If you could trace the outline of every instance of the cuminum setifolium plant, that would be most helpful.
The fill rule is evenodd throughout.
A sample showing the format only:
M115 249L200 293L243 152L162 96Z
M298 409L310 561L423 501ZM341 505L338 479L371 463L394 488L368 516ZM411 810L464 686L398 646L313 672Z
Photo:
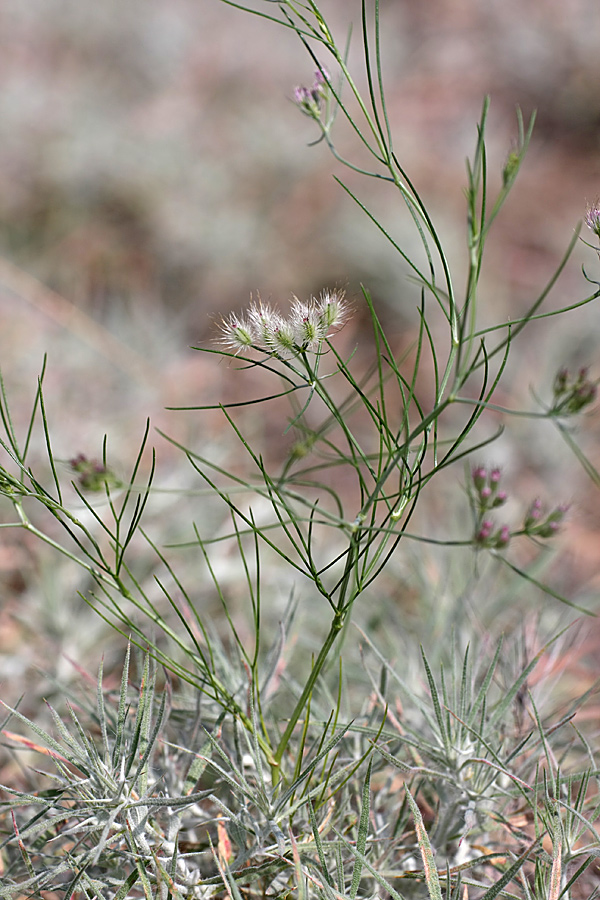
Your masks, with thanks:
M411 350L399 352L387 334L367 286L352 299L334 285L313 298L293 298L287 311L257 297L222 320L213 345L202 349L239 370L241 400L220 407L243 453L233 466L179 444L205 492L185 542L169 545L170 527L152 519L153 465L147 465L148 430L128 478L116 473L106 443L96 458L75 449L67 467L55 460L40 378L27 433L16 433L4 388L0 408L4 429L0 490L14 517L7 525L33 534L84 573L83 590L90 607L130 638L119 690L108 689L103 676L62 715L50 708L51 729L7 707L2 725L6 746L35 753L34 768L3 788L0 897L249 897L534 898L598 897L599 870L597 733L582 734L572 718L592 690L555 708L549 679L536 679L537 665L567 638L562 634L539 639L533 652L521 654L519 636L486 633L470 604L461 619L458 596L453 630L422 650L404 627L395 597L378 597L380 577L408 545L415 560L432 545L471 555L471 591L489 558L511 581L496 581L499 590L531 595L554 607L576 605L512 556L518 542L528 541L541 552L564 525L568 498L528 496L505 518L510 487L489 447L498 432L485 421L490 410L510 427L512 413L554 423L597 488L600 476L576 443L572 422L595 401L596 385L583 362L576 372L560 367L536 409L503 409L495 393L519 352L518 336L548 315L542 306L580 237L577 229L556 272L519 319L480 325L482 259L490 230L516 179L534 128L517 113L517 136L492 192L488 184L485 101L467 171L467 275L457 280L427 203L396 156L381 72L379 2L362 4L362 36L367 89L362 95L347 64L347 38L336 39L316 4L263 0L250 11L295 32L311 58L314 80L292 95L340 166L386 183L413 224L422 247L417 259L403 248L341 179L339 184L397 252L399 265L410 273L419 320ZM470 517L444 541L413 529L426 487L444 477L461 483ZM373 364L365 368L336 336L360 307L370 317ZM280 427L286 458L275 458L246 435L253 417L278 415L283 400L291 406ZM376 602L389 620L389 638L360 629L360 659L349 624L365 603ZM335 119L345 118L368 165L341 158L335 146ZM234 545L247 608L233 609L222 561ZM244 371L264 378L264 395L244 397ZM223 606L225 627L203 613L208 593ZM599 285L584 273L592 292L551 316L581 307L600 296ZM39 426L50 465L31 462ZM594 240L600 237L600 210L593 204L585 215ZM271 584L294 583L288 604L282 609ZM207 495L230 519L225 529ZM305 610L316 610L320 611L310 628Z

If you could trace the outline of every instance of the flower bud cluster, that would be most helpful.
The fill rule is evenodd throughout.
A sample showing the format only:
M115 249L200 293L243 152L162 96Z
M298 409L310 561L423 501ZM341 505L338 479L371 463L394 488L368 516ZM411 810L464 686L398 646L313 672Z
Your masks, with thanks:
M506 525L496 527L494 522L488 517L491 510L498 508L506 502L507 496L505 491L499 489L501 474L500 469L494 468L488 471L484 466L478 466L471 471L471 489L470 493L475 510L476 517L475 540L476 544L483 547L498 549L506 546L510 539L510 528Z
M556 374L553 387L553 404L550 412L556 415L571 415L576 414L595 401L597 394L597 383L589 379L587 367L582 367L574 378L570 376L568 369L562 367Z
M320 119L322 110L322 103L327 98L328 90L329 74L326 69L315 71L315 79L311 88L300 86L296 87L294 91L294 101L301 111L306 115L314 119Z
M525 517L523 525L523 532L531 537L546 538L553 537L558 532L566 514L569 508L567 504L561 504L546 514L543 513L541 501L537 498L531 505Z
M480 524L475 535L475 541L479 546L494 549L500 549L507 546L510 540L511 535L510 530L508 525L504 524L500 528L496 528L494 522L488 519L484 519Z
M103 490L105 485L116 486L120 485L119 479L104 465L97 461L88 459L82 452L68 461L71 468L77 475L78 486L84 490L95 492Z
M483 514L490 510L498 507L502 505L506 502L507 496L505 491L499 489L499 484L501 476L501 472L499 468L494 468L489 471L483 466L479 466L473 469L472 476L473 487L479 513Z
M506 492L499 489L501 473L497 467L489 470L482 466L477 466L471 472L469 494L475 516L474 543L481 548L500 549L507 546L513 535L524 535L540 539L552 538L559 531L569 507L562 504L547 512L543 511L541 501L536 498L531 504L524 518L522 527L514 532L505 524L498 526L490 516L491 512L504 504L507 498Z
M270 305L260 301L251 303L245 315L239 316L232 314L220 324L222 334L221 343L237 354L255 348L280 358L287 358L308 350L318 351L332 328L341 326L347 317L348 312L342 293L324 291L318 300L313 297L306 303L295 298L288 317L284 317Z

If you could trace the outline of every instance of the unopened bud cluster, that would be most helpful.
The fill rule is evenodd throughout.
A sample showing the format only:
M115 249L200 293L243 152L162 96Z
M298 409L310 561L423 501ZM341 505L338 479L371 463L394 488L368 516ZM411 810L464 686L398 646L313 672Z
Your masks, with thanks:
M237 354L255 348L280 358L288 358L308 350L317 352L332 329L341 326L347 317L347 307L341 293L324 291L318 299L313 297L306 303L295 298L288 316L284 317L270 305L260 301L251 303L246 313L240 317L233 313L220 324L222 334L221 343Z
M553 404L550 412L556 415L571 415L576 414L595 401L597 394L597 383L589 378L587 367L582 367L575 377L571 377L567 368L560 369L555 378L553 388Z
M475 541L479 546L498 549L506 546L510 539L510 531L507 525L497 526L488 516L490 511L503 505L506 501L507 496L505 491L499 489L501 474L500 469L494 468L489 471L484 466L477 466L471 473L472 486L471 495L475 508L476 518Z
M294 91L294 101L301 111L306 115L314 119L321 119L322 103L327 99L328 93L328 83L329 75L326 69L315 71L315 79L311 88L300 86L296 87Z
M480 547L490 549L500 549L506 547L513 535L524 535L541 539L551 538L559 531L569 507L562 504L549 511L544 513L540 499L534 500L527 511L521 528L512 532L507 524L498 526L490 516L491 512L504 504L507 498L506 492L499 489L501 473L497 467L489 470L482 466L477 466L472 470L469 488L469 494L475 515L474 543Z
M537 498L531 505L524 520L523 527L523 532L531 537L546 538L553 537L559 530L568 510L568 505L562 504L545 514L543 512L541 501Z
M77 475L77 482L80 488L87 491L96 492L103 490L105 485L114 486L119 486L120 482L114 474L106 466L99 462L88 458L88 457L81 453L69 460L69 464L71 468Z

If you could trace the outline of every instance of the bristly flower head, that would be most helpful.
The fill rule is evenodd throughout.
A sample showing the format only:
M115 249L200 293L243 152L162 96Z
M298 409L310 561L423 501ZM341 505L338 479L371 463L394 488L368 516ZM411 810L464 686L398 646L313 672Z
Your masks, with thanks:
M254 337L253 326L248 320L243 317L238 317L235 313L231 313L228 318L223 320L220 326L221 332L221 337L220 342L225 345L228 349L234 351L236 355L241 352L245 352L254 346Z
M332 329L340 327L347 318L348 312L342 292L323 291L319 299L312 297L307 303L295 298L288 319L283 316L269 304L263 303L259 296L258 302L252 301L245 315L239 316L233 313L221 322L221 343L237 355L255 348L280 358L288 358L308 350L318 352Z
M323 291L319 299L312 297L306 304L295 298L292 307L290 318L294 331L297 345L304 350L317 350L332 328L341 326L347 317L347 308L343 301L343 294L334 292Z
M585 216L585 221L589 228L600 238L600 200L597 200L587 208Z

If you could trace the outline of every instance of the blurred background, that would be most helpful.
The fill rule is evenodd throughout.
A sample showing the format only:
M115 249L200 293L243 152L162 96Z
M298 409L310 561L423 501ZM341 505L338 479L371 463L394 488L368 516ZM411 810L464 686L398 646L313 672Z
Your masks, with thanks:
M100 455L103 435L108 432L111 456L129 468L147 417L181 441L218 442L222 423L164 411L164 407L217 402L241 389L229 368L188 348L210 342L220 315L245 308L252 293L285 305L292 293L304 298L326 287L342 287L356 304L353 336L361 327L360 283L369 287L392 337L410 336L417 320L418 289L408 281L406 268L331 175L342 177L378 215L403 247L416 246L410 221L396 195L341 169L323 145L308 146L319 134L292 102L295 85L312 83L314 66L293 34L214 0L4 0L0 6L0 360L18 428L23 428L44 353L48 353L46 394L56 456L67 460L79 452ZM458 276L465 269L464 158L473 151L483 96L490 93L489 166L495 186L516 135L515 107L539 112L531 148L515 190L494 231L483 279L484 320L514 318L530 304L558 263L585 208L600 192L600 21L596 0L427 0L382 0L384 73L397 154L432 211ZM13 695L25 683L35 692L35 664L54 665L64 677L67 657L97 666L103 626L76 597L77 586L17 530L0 533L0 689ZM594 596L598 583L598 500L563 449L548 438L549 428L534 439L524 433L520 450L504 444L498 452L517 488L527 480L527 493L573 502L576 513L564 541L569 563L563 580L587 596ZM558 366L587 366L598 376L599 316L592 306L555 324L542 324L514 370L504 402L532 406L531 389L548 392ZM580 244L548 305L554 308L590 294L579 265L597 277L596 254ZM323 0L322 9L342 45L351 21L355 22L350 64L360 73L360 3L355 0ZM186 487L173 447L161 445L160 460L162 483ZM596 417L583 424L580 437L593 458L600 434ZM351 159L357 151L348 130L340 127L339 146Z

